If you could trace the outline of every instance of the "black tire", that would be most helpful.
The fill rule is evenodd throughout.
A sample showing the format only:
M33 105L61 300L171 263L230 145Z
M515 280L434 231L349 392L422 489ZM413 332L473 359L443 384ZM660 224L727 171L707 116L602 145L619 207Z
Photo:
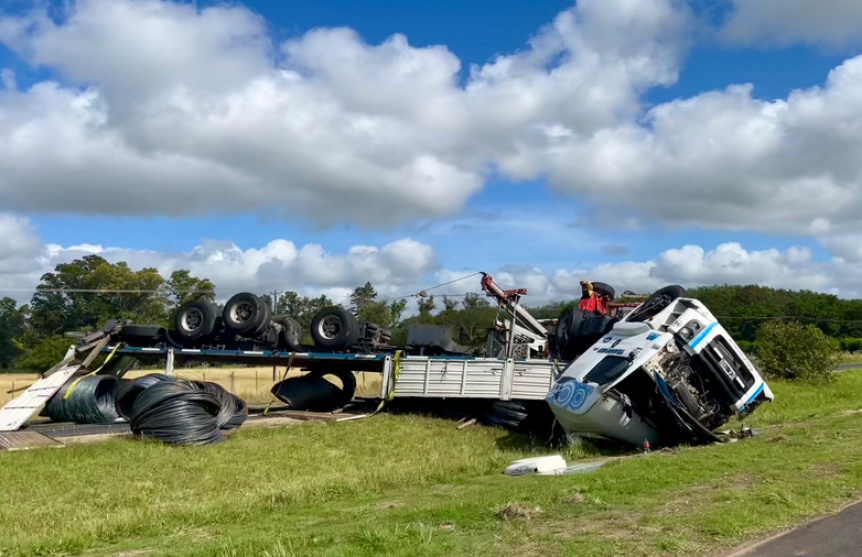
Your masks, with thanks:
M335 306L320 309L314 316L310 326L312 338L317 348L335 351L344 350L356 342L359 332L359 325L355 317L342 308Z
M275 384L271 390L272 394L293 409L322 412L335 410L343 407L351 402L356 390L356 377L352 371L325 372L314 370L303 376L290 378ZM342 382L342 387L339 387L324 377L329 374L336 377Z
M270 305L264 303L261 307L262 312L261 322L259 326L248 336L257 337L262 336L267 330L271 323L271 316L272 314ZM277 343L277 337L276 340Z
M222 315L225 328L235 334L246 335L253 334L267 321L263 318L268 315L268 307L257 295L247 292L243 292L234 295L225 303Z
M291 351L298 352L302 351L301 338L302 337L300 324L293 318L288 316L285 316L280 318L278 322L283 326L279 343Z
M554 337L554 345L557 358L569 361L574 360L592 346L597 341L611 330L617 319L604 315L598 315L571 307L565 310L559 318Z
M122 340L145 341L161 341L165 339L166 328L155 325L127 325L122 327L118 335L118 339Z
M174 328L177 337L182 340L198 340L206 338L212 335L215 329L217 315L215 305L211 302L207 300L197 300L184 303L178 309L174 318Z
M679 285L668 285L656 291L645 301L639 307L634 309L628 316L626 321L635 322L643 321L652 317L667 307L671 303L678 298L687 296L687 292L685 288Z
M578 334L580 323L583 317L581 312L578 308L572 307L566 307L558 318L557 324L554 336L554 343L558 358L565 360L571 359L571 352L569 349L570 340L574 339Z
M597 293L608 296L612 301L615 297L615 292L614 288L609 285L605 283L599 282L592 282L593 290Z

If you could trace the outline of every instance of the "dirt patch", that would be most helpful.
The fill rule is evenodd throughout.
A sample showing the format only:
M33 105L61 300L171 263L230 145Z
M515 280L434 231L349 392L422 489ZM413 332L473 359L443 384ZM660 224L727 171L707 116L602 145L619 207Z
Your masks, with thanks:
M585 495L581 491L576 491L571 494L560 499L560 503L567 504L576 505L584 503L586 499Z
M152 549L141 549L139 550L132 550L120 552L113 555L112 557L144 557L152 554L156 551Z
M815 475L820 476L833 476L837 475L841 473L841 468L835 464L829 463L822 463L818 464L815 464L810 467L811 472Z
M304 421L295 418L284 416L275 416L271 417L248 420L242 425L240 429L261 426L278 427L276 426L292 425Z
M510 503L496 511L496 515L503 520L531 520L539 516L542 512L540 508L524 503Z

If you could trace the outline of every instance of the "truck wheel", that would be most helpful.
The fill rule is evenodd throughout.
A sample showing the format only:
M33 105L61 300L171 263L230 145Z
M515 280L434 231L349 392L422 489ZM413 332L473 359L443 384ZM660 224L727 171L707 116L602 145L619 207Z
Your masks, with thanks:
M352 315L342 308L334 306L320 309L314 316L311 323L311 335L316 345L321 348L334 351L343 350L355 343L358 337L359 329L358 322Z
M672 302L678 298L687 296L687 291L681 285L669 285L656 291L645 301L640 306L636 308L627 316L626 321L635 322L643 321L652 317L669 306Z
M281 339L280 337L281 344L290 350L296 352L302 351L301 340L301 328L299 324L294 318L287 316L282 316L278 321L282 326Z
M561 314L558 319L554 337L558 358L564 360L571 360L577 357L575 353L577 349L575 341L580 334L581 325L583 320L583 312L577 308L571 307L567 307Z
M165 328L155 325L124 325L116 337L120 340L133 343L158 342L164 340L165 334Z
M275 384L271 389L271 393L293 409L320 412L332 411L343 407L351 402L356 391L357 385L356 378L353 372L348 370L326 371L314 370L303 376L289 378ZM324 377L330 374L341 381L341 388Z
M599 294L608 296L612 301L615 297L615 292L614 288L609 285L605 283L599 282L592 282L593 290Z
M177 334L180 339L191 340L197 340L208 337L213 333L216 323L216 309L214 304L206 299L183 303L178 309L174 319L174 328Z
M259 330L266 321L264 318L268 314L264 308L266 306L258 296L252 293L246 292L236 294L230 298L224 306L222 317L226 328L234 333L246 335Z
M256 329L253 330L249 336L256 337L263 335L271 323L271 316L272 314L270 305L263 303L262 302L261 311L262 314L260 324Z

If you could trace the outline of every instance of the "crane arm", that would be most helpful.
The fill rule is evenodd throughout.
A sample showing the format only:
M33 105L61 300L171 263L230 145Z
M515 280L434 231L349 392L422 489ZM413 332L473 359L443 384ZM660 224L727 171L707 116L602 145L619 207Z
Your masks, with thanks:
M481 272L483 277L481 283L483 291L489 296L495 298L500 306L504 308L517 319L519 319L527 325L534 333L543 337L547 337L549 333L547 329L526 310L516 303L520 296L527 293L526 289L503 290L495 283L491 275Z

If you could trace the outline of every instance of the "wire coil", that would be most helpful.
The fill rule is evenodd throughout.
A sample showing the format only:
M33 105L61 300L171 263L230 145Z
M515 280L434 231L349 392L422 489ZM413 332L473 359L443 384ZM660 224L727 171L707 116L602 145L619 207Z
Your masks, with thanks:
M186 445L204 445L224 442L227 431L239 428L248 419L248 407L245 401L216 383L201 381L186 381L155 373L131 380L122 380L110 375L87 376L65 383L46 404L45 414L53 420L89 424L116 422L121 417L128 421L133 434L156 439L169 444Z
M83 424L101 424L115 422L120 416L116 407L116 397L120 383L116 377L108 375L91 375L65 383L48 401L45 408L45 414L54 421L68 421Z

